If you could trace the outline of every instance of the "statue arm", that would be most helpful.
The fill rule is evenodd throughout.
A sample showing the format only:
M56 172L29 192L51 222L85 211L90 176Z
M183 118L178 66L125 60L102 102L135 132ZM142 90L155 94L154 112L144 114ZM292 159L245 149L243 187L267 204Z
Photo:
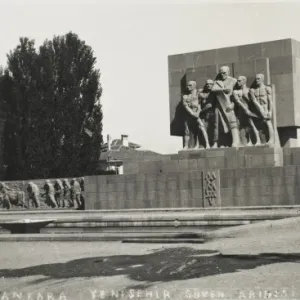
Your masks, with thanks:
M224 89L219 83L218 85L218 81L215 81L213 86L212 87L212 91L215 92L219 91L223 91Z
M250 89L249 95L250 97L250 99L253 103L258 111L259 111L260 115L264 118L265 116L264 112L255 95L254 90L255 89Z
M210 103L208 103L202 110L201 108L201 112L203 112L203 113L207 111L212 108L212 104Z
M201 107L200 104L198 104L197 111L192 113L194 114L193 115L197 116L198 118L201 111Z
M241 107L246 114L249 114L249 110L248 108L240 99L237 91L233 91L233 99L237 105Z

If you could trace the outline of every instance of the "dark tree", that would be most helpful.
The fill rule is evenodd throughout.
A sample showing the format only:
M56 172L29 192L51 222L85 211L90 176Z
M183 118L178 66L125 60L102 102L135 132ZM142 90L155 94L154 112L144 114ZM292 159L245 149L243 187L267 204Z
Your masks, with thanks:
M7 112L7 120L5 126L4 142L5 162L7 166L7 179L43 178L50 177L80 176L94 171L102 142L102 113L99 101L101 95L100 72L95 67L96 59L91 48L75 34L71 32L63 36L55 36L52 41L46 40L39 50L35 50L33 41L26 38L20 39L20 44L8 56L8 67L2 79L7 84L2 84L2 93Z

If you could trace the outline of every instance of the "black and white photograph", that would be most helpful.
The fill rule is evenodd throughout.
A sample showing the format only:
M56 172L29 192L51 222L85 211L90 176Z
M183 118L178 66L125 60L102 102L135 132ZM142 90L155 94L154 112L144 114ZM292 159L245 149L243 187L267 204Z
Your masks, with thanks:
M1 19L0 68L0 300L263 300L300 300L300 1L172 0L0 0Z

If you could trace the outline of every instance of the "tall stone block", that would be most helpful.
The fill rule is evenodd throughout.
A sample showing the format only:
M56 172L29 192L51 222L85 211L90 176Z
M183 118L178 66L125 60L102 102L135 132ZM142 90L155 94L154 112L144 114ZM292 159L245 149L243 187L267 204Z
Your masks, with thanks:
M284 147L293 147L297 146L294 136L296 131L298 140L298 133L297 128L300 127L300 103L298 100L300 96L300 42L290 39L279 40L238 46L207 50L196 52L169 56L170 90L170 109L171 135L178 136L182 136L183 130L180 124L180 101L179 88L182 94L185 85L188 80L196 81L198 88L202 88L207 78L214 79L220 66L227 65L231 68L231 74L236 78L242 75L248 77L248 87L253 82L256 73L261 73L265 75L265 84L275 85L276 93L276 110L277 124L281 145ZM175 93L175 87L178 87Z

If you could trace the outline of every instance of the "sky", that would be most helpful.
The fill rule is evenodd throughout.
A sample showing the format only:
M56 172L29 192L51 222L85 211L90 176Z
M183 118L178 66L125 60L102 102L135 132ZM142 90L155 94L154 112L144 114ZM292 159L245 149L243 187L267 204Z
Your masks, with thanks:
M300 13L300 1L257 1L252 3L248 1L182 1L178 0L160 1L118 1L114 0L106 1L87 0L77 1L56 0L48 1L43 0L11 1L0 0L1 21L0 32L1 39L0 48L0 65L6 66L6 54L18 44L19 37L26 36L35 40L38 47L45 39L72 31L93 48L97 61L96 67L100 69L103 92L101 99L103 110L103 136L110 134L113 138L119 138L121 134L128 134L130 141L140 144L144 148L163 153L175 153L182 148L182 139L178 137L171 137L169 131L168 55L288 38L293 38L300 41L299 19Z

